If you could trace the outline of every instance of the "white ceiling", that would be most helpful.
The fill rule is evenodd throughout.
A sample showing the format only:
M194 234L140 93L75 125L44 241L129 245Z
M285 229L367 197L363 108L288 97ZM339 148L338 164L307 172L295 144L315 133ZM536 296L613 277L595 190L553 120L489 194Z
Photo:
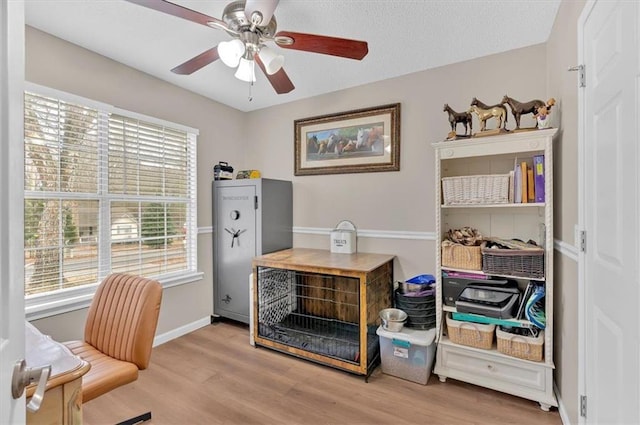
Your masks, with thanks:
M369 53L362 61L278 48L275 44L270 44L285 56L284 68L296 88L288 94L278 95L259 71L251 93L253 100L249 101L250 84L234 79L234 70L217 61L188 76L174 75L170 69L230 38L225 32L198 24L122 0L26 0L26 21L29 25L171 83L242 111L249 111L487 55L545 42L548 38L561 0L281 0L275 12L279 30L310 33L368 41ZM220 19L227 0L174 0L177 4Z

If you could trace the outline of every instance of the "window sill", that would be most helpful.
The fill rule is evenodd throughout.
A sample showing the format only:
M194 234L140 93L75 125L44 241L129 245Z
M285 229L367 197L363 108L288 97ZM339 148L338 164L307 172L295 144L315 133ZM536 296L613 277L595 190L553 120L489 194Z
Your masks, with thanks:
M28 321L40 319L82 309L89 307L98 286L98 284L93 284L77 289L77 288L62 290L53 294L37 295L25 298L25 316ZM164 289L191 283L202 280L203 276L203 272L189 272L158 279Z

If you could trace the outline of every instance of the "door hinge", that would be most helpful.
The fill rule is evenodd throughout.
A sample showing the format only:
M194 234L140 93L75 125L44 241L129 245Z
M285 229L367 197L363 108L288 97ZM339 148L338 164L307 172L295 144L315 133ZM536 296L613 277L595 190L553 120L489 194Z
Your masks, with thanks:
M254 196L254 209L258 210L258 196L256 196L258 195Z
M586 252L586 231L582 230L581 232L580 230L580 251L582 252Z
M576 70L579 74L579 87L586 87L586 85L585 66L581 64L581 65L574 66L568 68L568 71L575 72Z
M585 395L581 395L580 398L580 416L586 418L587 412L587 398Z

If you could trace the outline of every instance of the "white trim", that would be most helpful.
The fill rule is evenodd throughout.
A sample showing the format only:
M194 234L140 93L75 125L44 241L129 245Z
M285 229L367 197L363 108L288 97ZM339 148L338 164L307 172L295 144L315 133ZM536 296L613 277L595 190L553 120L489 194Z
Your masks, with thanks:
M569 258L578 263L579 257L579 250L575 246L558 239L554 239L554 249Z
M172 330L159 335L156 335L153 342L153 347L160 345L195 331L211 324L211 320L210 315L206 317L198 320L185 325L179 327Z
M325 228L303 227L293 227L293 230L292 228L293 233L302 234L309 234L326 235L330 235L330 231L333 229Z
M561 420L564 425L571 425L571 422L568 413L560 395L561 394L555 382L554 381L553 387L556 398L558 402L558 410Z
M422 240L436 240L435 233L431 232L396 231L374 230L360 229L356 231L358 237L389 239ZM294 226L291 231L295 234L301 234L324 235L329 236L333 228L327 228L305 227ZM202 234L213 233L213 226L198 227L198 234Z
M25 6L23 0L4 2L0 4L0 83L0 239L2 243L0 250L0 322L2 322L0 334L0 378L3 388L0 392L0 423L25 423L25 395L18 398L11 397L8 383L12 380L13 366L17 360L24 358L25 344L23 307L24 299L24 276L23 255L20 248L24 246L23 214L24 136L23 124L24 120L23 91L25 60Z
M98 283L77 288L70 288L64 289L51 293L37 294L25 297L25 315L27 320L34 320L82 309L88 307L92 300L98 285Z
M585 292L584 288L585 278L585 253L581 251L578 254L578 285L577 289L578 295L578 370L577 397L587 394L586 387L586 319ZM578 189L578 230L584 230L586 213L585 196L586 191L585 184L585 133L586 120L585 95L584 88L577 88L578 119L577 138L578 150L577 161L578 173L577 177ZM583 29L589 16L595 7L596 0L588 0L581 13L577 23L577 46L578 64L585 65L586 56L584 50L585 46ZM578 425L586 424L586 418L578 414Z
M53 294L47 294L30 296L25 299L25 316L28 321L40 319L86 308L90 305L98 285L96 284L84 286L80 288L73 288L57 291ZM158 279L164 289L182 285L202 280L204 273L202 272L176 274L168 278Z
M435 232L396 231L377 230L357 229L357 237L389 239L427 240L436 241ZM293 227L293 233L300 234L308 234L325 235L329 236L332 228L300 227Z

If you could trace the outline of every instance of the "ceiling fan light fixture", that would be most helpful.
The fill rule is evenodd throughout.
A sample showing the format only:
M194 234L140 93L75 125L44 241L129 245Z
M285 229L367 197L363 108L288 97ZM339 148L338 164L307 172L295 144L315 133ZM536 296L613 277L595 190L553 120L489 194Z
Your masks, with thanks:
M270 75L272 75L279 71L282 67L284 63L284 56L278 54L272 49L263 45L259 53L261 59L265 67L266 72Z
M228 66L236 69L234 74L237 79L252 83L256 81L255 68L256 60L260 69L277 94L290 93L295 87L283 67L284 57L263 46L268 42L274 42L280 48L316 53L357 60L362 60L368 53L368 42L314 34L284 31L277 32L277 23L274 12L280 0L233 0L224 7L221 20L176 4L171 0L127 0L133 3L186 20L224 31L231 36L232 41L222 42L170 70L175 74L189 75L218 60Z
M256 81L255 72L255 67L254 69L255 62L251 58L249 59L242 57L239 62L239 65L236 71L235 76L239 80L252 83Z
M224 64L230 67L234 67L238 66L241 59L245 52L245 45L241 40L237 39L232 39L234 40L220 42L218 46L218 54L220 58Z
M280 0L247 0L245 5L244 12L248 21L257 26L264 26L268 25L272 18L275 10Z

